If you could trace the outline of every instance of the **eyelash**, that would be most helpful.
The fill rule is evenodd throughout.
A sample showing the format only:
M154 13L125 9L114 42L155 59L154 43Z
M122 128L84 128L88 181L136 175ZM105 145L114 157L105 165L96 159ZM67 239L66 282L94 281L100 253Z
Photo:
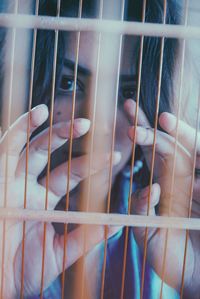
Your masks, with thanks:
M124 99L125 100L129 98L133 98L133 100L136 96L136 86L133 86L136 84L132 84L134 85L122 86L120 87L119 94L119 99L118 103L119 105L124 103ZM59 88L60 88L61 91L68 92L73 92L74 88L75 81L73 76L68 76L64 75L61 79ZM80 91L83 92L85 91L85 87L83 83L78 79L77 80L76 87L76 91ZM69 84L70 82L71 86L68 85L66 88L66 84Z
M136 97L137 92L136 85L135 87L133 83L133 86L125 86L121 87L119 91L119 95L118 104L121 105L123 104L125 100L130 98L135 99Z
M74 77L70 76L62 76L61 81L59 87L62 90L66 92L73 92L75 84ZM77 78L76 87L76 91L80 91L84 92L85 88L84 84L78 79ZM66 84L71 84L71 86L66 86Z
M133 98L135 98L136 94L136 88L134 87L127 86L129 87L122 87L121 89L121 93L124 99Z

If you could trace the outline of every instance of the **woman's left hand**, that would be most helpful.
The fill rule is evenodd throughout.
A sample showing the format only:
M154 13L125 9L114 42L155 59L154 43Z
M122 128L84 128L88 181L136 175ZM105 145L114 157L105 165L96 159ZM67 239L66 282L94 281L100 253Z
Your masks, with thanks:
M200 177L194 175L194 168L200 168L200 133L182 121L177 122L176 117L169 113L162 113L159 118L159 123L165 132L157 130L155 141L155 162L153 170L153 179L155 183L151 188L151 196L149 194L150 188L148 187L132 195L132 212L145 215L155 215L155 206L159 201L159 216L166 216L189 217L191 211L191 216L199 217L200 213L200 199L198 196L200 189ZM165 264L165 275L164 280L170 285L180 291L182 274L186 234L184 230L169 230L168 232L168 237L167 252ZM185 274L185 278L184 282L186 298L195 298L199 287L197 272L200 266L199 257L200 251L199 232L190 232L188 241ZM138 120L138 126L135 133L135 128L131 127L128 132L129 137L132 141L135 137L135 142L141 146L150 170L151 170L152 152L154 141L154 129L150 127L145 115L141 109L139 109ZM163 270L164 246L166 238L166 229L149 229L148 238L148 245L147 256L152 266L160 277L162 276ZM144 244L145 228L134 229L136 238L140 247L144 250ZM125 109L129 116L134 121L135 104L132 100L128 100L125 104ZM149 196L150 197L149 211L147 211ZM178 134L175 132L178 127ZM178 141L175 140L178 135Z

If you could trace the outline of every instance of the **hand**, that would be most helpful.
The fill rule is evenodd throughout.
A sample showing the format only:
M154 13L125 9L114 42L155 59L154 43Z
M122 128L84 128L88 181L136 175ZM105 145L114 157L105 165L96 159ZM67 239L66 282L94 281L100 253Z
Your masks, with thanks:
M7 133L5 133L0 142L0 178L1 206L3 206L5 191L7 191L6 202L6 207L11 207L22 208L24 203L25 168L26 162L26 149L24 149L27 139L27 128L28 114L24 114L12 125ZM44 209L46 192L45 182L45 178L38 182L37 178L47 163L48 141L49 129L47 128L30 141L28 166L27 187L27 208L38 210L39 209ZM6 293L6 298L14 298L19 296L21 285L21 267L22 245L22 221L18 220L14 221L6 221L4 270L3 274L4 278L4 296ZM42 222L37 222L31 221L26 223L24 266L24 296L40 293L43 235L43 230L44 226ZM62 271L64 237L56 234L52 225L47 222L46 229L46 242L44 280L44 285L45 289ZM67 171L67 162L57 167L51 172L49 177L48 200L48 209L53 210L60 199L66 194ZM83 225L68 233L66 250L67 252L66 267L68 267L78 259L83 253L84 248L83 231ZM88 156L83 156L72 160L71 165L71 174L69 179L70 191L82 180L88 176ZM53 151L65 143L69 137L70 126L70 122L55 124L52 129L51 151ZM30 131L31 133L47 119L48 115L48 111L45 105L40 105L31 110L30 121ZM104 227L96 226L89 226L87 232L90 236L86 251L90 250L91 248L104 239ZM77 138L85 134L89 130L90 122L86 119L77 119L74 121L73 138ZM92 175L106 168L109 157L102 157L102 159L95 159ZM8 144L8 168L6 165L6 144ZM119 228L111 228L109 231L109 236L116 232ZM5 172L7 168L7 182L5 178ZM2 228L0 238L2 241ZM3 267L0 262L0 269Z
M174 155L176 131L176 117L168 113L162 113L159 118L159 124L166 132L156 131L156 153L154 173L154 180L156 183L152 186L150 200L150 206L149 215L155 215L155 205L159 203L159 216L169 216L188 217L191 194L191 185L193 173L193 162L196 157L196 167L199 167L200 139L200 135L197 131L197 156L194 158L194 148L196 137L196 131L191 127L182 121L178 122L178 136L176 160L174 164ZM165 282L180 291L186 235L185 231L175 230L168 230L168 236L167 253L165 265ZM188 242L184 286L184 294L185 298L194 298L199 292L198 272L199 266L199 232L190 232ZM147 258L159 276L162 276L164 247L166 236L166 229L149 229L148 234ZM136 131L136 143L142 146L148 165L151 163L152 149L154 134L148 123L144 114L140 109L139 113L138 124L146 127L139 127ZM132 210L134 213L147 215L147 207L149 188L148 186L144 190L138 191L132 195ZM144 250L144 240L145 228L134 229L136 238L140 248ZM200 211L200 202L196 199L192 205L192 215L198 216ZM198 177L195 177L194 190L194 197L200 189L200 182ZM136 105L130 99L126 104L130 114L130 107L132 110L132 115ZM128 133L130 138L133 139L135 129L131 127ZM172 175L174 166L174 178Z

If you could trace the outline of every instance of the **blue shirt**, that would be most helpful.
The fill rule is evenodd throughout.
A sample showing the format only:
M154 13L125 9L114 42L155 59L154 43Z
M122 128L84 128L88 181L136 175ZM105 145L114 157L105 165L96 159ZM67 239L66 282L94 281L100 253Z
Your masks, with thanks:
M105 280L104 293L104 299L120 299L122 275L122 271L124 247L125 229L121 229L116 235L109 239L108 243ZM130 227L129 232L128 241L126 270L124 294L124 299L139 299L140 297L141 276L143 257L138 247L134 237L133 231ZM161 280L151 267L149 265L147 261L146 263L145 280L143 298L146 299L160 299ZM49 288L44 291L43 296L44 299L56 299L61 298L61 283L59 277ZM163 292L163 299L179 299L180 297L176 291L164 283ZM104 245L101 244L93 249L103 252ZM39 299L39 296L34 296L29 299ZM100 263L103 264L103 253Z

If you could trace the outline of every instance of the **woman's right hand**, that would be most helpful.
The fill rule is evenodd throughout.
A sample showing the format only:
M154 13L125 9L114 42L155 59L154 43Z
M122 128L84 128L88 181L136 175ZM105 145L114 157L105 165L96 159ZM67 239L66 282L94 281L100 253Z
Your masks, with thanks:
M26 152L28 113L26 113L17 120L4 135L0 142L0 189L1 195L0 202L2 207L5 206L11 208L24 208L24 200L25 176L27 170L27 185L26 208L37 211L45 209L46 191L46 179L44 178L38 182L38 176L46 165L48 160L49 134L49 127L31 140L29 148L28 168L26 171ZM1 230L0 236L1 244L1 248L0 252L4 252L4 259L0 261L0 266L3 285L3 294L9 299L19 296L21 287L22 259L22 251L23 221L19 220L10 220L5 222L5 239ZM40 293L43 246L44 223L42 222L26 221L24 260L24 295L27 296ZM64 236L57 235L51 223L46 223L46 239L44 269L44 289L63 271L63 258ZM67 161L50 172L49 176L48 191L48 204L47 209L53 210L61 198L66 194L67 179ZM84 253L83 225L68 233L66 248L66 268L76 261ZM74 188L83 180L88 176L88 156L83 156L72 159L69 182L70 190ZM51 147L51 152L58 148L66 142L70 135L70 130L71 122L54 124L52 128ZM48 118L48 111L46 105L40 105L31 110L30 115L30 132L31 134ZM87 233L90 237L87 246L86 251L90 250L98 243L104 239L104 226L88 226ZM73 129L73 138L77 138L87 133L90 126L89 120L85 119L75 119ZM109 157L102 157L102 159L96 159L91 175L106 169L108 163ZM117 232L118 228L109 228L109 236ZM115 162L118 163L119 158L118 156Z

